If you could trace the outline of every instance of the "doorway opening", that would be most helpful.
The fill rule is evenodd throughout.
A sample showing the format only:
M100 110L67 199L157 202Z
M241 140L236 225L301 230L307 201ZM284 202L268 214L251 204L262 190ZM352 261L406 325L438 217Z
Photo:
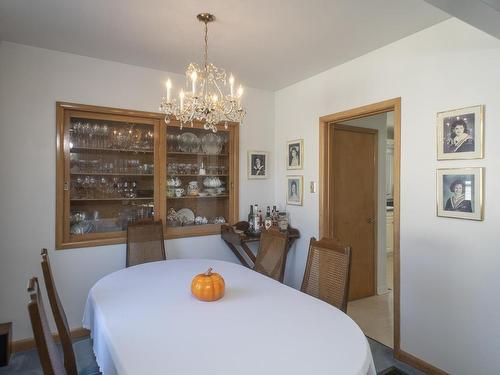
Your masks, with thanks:
M399 336L400 327L399 310L399 180L400 156L400 98L382 102L320 118L320 237L336 238L352 248L352 258L348 313L358 324L367 336L394 349L395 357L400 353Z

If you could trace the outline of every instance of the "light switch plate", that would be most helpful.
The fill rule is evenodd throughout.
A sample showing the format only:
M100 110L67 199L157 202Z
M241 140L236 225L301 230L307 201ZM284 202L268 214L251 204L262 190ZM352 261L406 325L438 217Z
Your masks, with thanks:
M317 183L314 181L310 181L310 193L316 193L317 191Z

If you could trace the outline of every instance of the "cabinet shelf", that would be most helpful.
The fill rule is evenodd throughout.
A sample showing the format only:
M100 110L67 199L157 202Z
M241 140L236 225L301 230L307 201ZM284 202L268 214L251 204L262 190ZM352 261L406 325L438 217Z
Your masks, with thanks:
M145 149L144 150L138 149L124 149L102 148L79 147L74 147L70 149L71 154L72 153L118 153L141 154L153 154L155 150Z
M85 175L85 176L89 175L98 176L126 176L145 177L154 177L154 174L148 174L128 173L118 173L120 172L113 173L93 172L72 172L69 174L77 176L80 175Z
M154 200L154 197L138 197L134 198L70 198L70 201L74 202L78 202L78 201L82 202L89 201L139 201L150 200Z
M201 156L208 156L217 157L221 156L226 157L230 155L227 153L213 154L198 152L199 153L193 152L174 152L170 151L166 153L168 154L166 155L173 155L171 156L182 155Z
M225 177L230 176L227 174L207 174L203 175L195 174L168 174L168 177Z
M188 236L190 237L195 236L202 236L209 235L220 234L221 228L221 224L203 224L201 225L173 226L167 226L166 231L166 238L171 239L180 238Z
M220 195L209 196L211 195L203 196L190 196L188 195L180 197L167 197L168 200L172 200L189 199L205 199L224 198L228 198L229 196L229 194L218 194Z

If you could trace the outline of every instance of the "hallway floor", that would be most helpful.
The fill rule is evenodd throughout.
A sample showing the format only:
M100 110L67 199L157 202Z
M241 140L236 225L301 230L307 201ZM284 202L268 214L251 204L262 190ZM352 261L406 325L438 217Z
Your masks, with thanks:
M365 335L391 348L394 346L393 339L393 290L383 295L378 295L354 301L348 303L348 314L359 326Z
M393 307L393 260L392 255L387 257L387 283L389 290L387 293L357 300L348 303L348 314L360 327L366 336L371 338L391 348L394 348L393 331L394 324Z

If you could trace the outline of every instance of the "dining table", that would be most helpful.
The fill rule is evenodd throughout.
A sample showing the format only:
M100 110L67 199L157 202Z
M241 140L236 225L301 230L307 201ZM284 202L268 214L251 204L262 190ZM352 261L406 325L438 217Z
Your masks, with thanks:
M147 263L119 270L100 279L89 292L84 312L83 326L91 331L93 349L102 375L196 375L264 375L268 374L305 375L376 375L369 343L362 331L350 317L331 305L238 264L210 259L173 259L164 261ZM225 295L217 301L205 302L196 299L191 293L191 281L194 276L205 272L210 267L225 279Z

